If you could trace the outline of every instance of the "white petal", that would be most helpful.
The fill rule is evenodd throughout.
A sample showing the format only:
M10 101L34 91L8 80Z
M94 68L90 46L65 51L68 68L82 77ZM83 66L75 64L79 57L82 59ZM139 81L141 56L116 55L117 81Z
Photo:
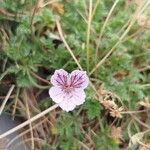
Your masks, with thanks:
M68 81L67 82L68 78L68 74L65 70L61 69L57 70L54 72L54 76L53 74L51 78L51 83L55 86L62 86L66 85Z
M75 89L72 93L72 98L71 99L72 103L74 103L76 105L80 105L84 103L85 101L86 96L84 90L82 89Z
M71 72L70 77L70 85L74 87L75 88L82 88L83 89L87 87L89 83L89 79L86 73L86 71L75 70Z
M63 93L62 89L61 89L58 87L53 86L53 87L50 88L49 93L50 96L54 102L59 103L62 101L63 101Z
M64 100L60 103L59 104L59 105L63 110L69 112L67 111L72 111L76 106L73 102L72 104L72 100L71 102L70 99L66 99Z

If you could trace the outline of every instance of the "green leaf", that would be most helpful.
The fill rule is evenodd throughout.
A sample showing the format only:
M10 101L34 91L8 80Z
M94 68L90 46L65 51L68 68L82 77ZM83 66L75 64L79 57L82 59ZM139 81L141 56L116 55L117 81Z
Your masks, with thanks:
M84 105L84 106L87 111L88 118L91 119L89 120L96 118L94 117L100 116L100 112L101 108L100 104L97 100L89 99L89 101L88 99Z

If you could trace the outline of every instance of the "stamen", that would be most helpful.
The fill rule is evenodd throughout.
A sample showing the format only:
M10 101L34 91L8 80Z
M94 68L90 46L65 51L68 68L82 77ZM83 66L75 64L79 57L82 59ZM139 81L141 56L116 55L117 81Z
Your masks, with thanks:
M67 94L71 93L74 89L74 88L70 86L67 86L62 90Z

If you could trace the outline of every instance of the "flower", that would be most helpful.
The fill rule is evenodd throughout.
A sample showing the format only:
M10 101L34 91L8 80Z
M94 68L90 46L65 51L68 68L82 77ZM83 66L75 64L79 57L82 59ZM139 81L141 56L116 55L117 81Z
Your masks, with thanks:
M64 70L62 69L60 69L55 71L51 78L51 82L53 85L54 86L50 88L49 93L49 94L53 101L57 103L62 109L68 112L68 111L72 111L75 107L84 103L86 95L85 94L84 89L88 86L89 82L89 79L86 73L86 71L75 70L70 73L70 74Z

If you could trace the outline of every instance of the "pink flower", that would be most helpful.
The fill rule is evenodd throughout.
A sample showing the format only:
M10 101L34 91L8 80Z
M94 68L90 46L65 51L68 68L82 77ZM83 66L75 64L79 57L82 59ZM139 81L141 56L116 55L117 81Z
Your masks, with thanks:
M62 69L60 69L55 71L54 75L52 75L51 80L52 85L53 83L53 87L50 88L49 93L49 94L53 101L57 103L62 109L68 112L68 111L72 111L75 107L84 103L86 95L85 94L84 89L88 86L89 82L88 75L87 77L86 71L75 70L70 73L70 74L64 70Z

